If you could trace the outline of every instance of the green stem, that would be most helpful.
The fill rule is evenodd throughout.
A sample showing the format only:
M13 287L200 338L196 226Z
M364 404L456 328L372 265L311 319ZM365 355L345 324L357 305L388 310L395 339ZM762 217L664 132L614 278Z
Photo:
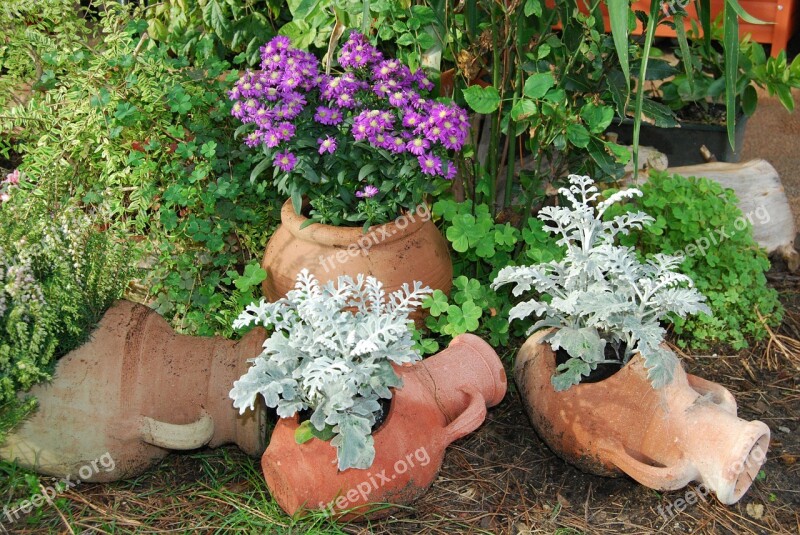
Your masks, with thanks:
M487 170L490 180L489 202L491 213L495 216L495 209L499 138L500 134L501 107L490 115L490 122L491 128L489 150L487 161ZM494 3L491 10L492 20L492 85L499 91L501 102L503 97L502 74L500 33L501 11L498 4Z
M633 138L633 179L635 183L638 179L639 157L639 141L641 125L642 111L646 73L649 56L653 41L655 29L657 25L660 2L652 2L646 30L639 75L637 83L635 107Z
M507 167L504 202L504 208L510 207L513 186L515 166L515 160L517 143L517 139L515 133L516 125L512 118L509 123L507 136L509 140L507 159ZM522 69L517 68L516 77L515 88L512 106L517 103L521 96L522 80Z

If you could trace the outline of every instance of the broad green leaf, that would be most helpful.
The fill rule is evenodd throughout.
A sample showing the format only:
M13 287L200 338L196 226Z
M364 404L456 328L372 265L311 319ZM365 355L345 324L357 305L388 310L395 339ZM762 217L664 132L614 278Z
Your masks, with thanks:
M542 12L542 6L540 0L526 0L523 12L526 17L534 15L541 18Z
M535 102L524 98L517 101L511 109L510 116L514 121L521 121L537 113L538 109Z
M313 43L317 33L316 29L303 20L294 20L281 27L278 33L287 37L289 37L292 43L296 48L305 49Z
M492 85L485 88L475 85L463 90L464 98L472 110L478 113L485 114L490 114L497 110L501 101L498 91Z
M202 7L202 12L203 20L208 27L212 28L219 37L224 40L228 40L230 36L230 23L223 12L220 0L208 0Z
M641 120L649 124L663 128L669 128L677 126L678 123L674 113L669 107L659 102L656 102L650 99L643 99L641 103Z
M746 116L752 116L756 109L758 101L758 95L756 89L752 85L748 85L745 89L742 95L741 102L742 107L743 111ZM792 98L791 104L794 104Z
M614 111L610 106L598 105L588 101L582 108L580 114L584 120L590 132L596 134L603 132L607 129L614 117Z
M584 148L588 145L590 137L589 133L583 125L578 123L573 123L568 125L566 131L567 137L572 144L580 148Z
M523 94L528 97L535 99L543 98L550 88L551 88L555 85L555 81L551 73L536 73L528 77L523 88Z

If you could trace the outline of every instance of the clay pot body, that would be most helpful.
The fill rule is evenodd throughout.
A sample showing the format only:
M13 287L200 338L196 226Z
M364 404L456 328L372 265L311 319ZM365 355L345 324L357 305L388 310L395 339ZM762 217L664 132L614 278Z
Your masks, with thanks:
M537 432L552 450L567 461L588 472L609 476L625 473L643 485L659 490L676 490L695 480L714 492L723 504L736 503L748 489L766 458L770 435L769 427L759 421L745 421L737 417L736 401L728 390L717 384L686 373L678 365L672 382L663 388L652 389L641 356L637 354L615 375L596 383L583 383L557 393L550 382L556 365L551 345L540 341L549 331L544 330L532 335L519 351L515 365L515 377L524 406Z
M265 297L270 301L278 300L294 287L297 274L305 267L323 284L342 275L349 275L355 280L358 274L371 275L383 283L387 294L416 279L433 289L439 289L449 294L452 283L452 266L446 241L431 220L427 209L409 213L388 224L373 227L365 234L360 227L338 227L316 223L300 229L307 218L294 212L291 201L286 201L281 210L281 224L269 240L262 264L268 275L262 286Z
M119 300L108 310L87 342L61 359L58 364L52 382L36 385L29 393L38 399L38 410L16 428L0 448L0 456L42 473L61 477L71 474L86 481L110 481L137 475L173 450L184 450L235 443L250 455L257 456L263 452L266 440L265 415L261 406L240 416L228 396L231 386L251 365L246 361L259 353L266 333L261 329L252 330L240 341L179 335L156 313L145 306ZM84 466L104 456L113 467L92 468L90 477Z
M336 450L330 443L315 438L304 444L296 444L297 418L281 419L274 429L270 443L262 458L262 468L273 498L290 516L304 510L326 510L329 514L345 519L379 518L390 514L395 508L377 508L374 504L408 504L421 496L433 482L441 465L447 445L478 428L486 417L487 408L500 402L506 393L506 377L502 364L493 349L481 339L469 333L455 338L447 349L412 366L396 367L404 385L395 391L386 420L373 434L376 457L370 469L350 469L338 472Z

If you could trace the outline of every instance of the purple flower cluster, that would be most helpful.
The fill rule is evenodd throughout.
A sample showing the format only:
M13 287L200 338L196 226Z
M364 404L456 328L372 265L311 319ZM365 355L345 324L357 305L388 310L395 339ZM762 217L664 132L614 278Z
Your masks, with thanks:
M279 35L261 48L261 70L244 74L228 95L233 101L232 114L246 124L254 124L255 128L244 140L251 147L262 146L272 150L273 164L283 172L291 172L305 156L347 159L350 145L363 143L414 163L421 175L438 176L450 179L455 175L455 165L447 159L447 151L459 151L466 141L469 130L468 114L458 106L429 100L422 96L434 88L421 69L413 73L401 61L385 58L363 35L354 32L342 47L337 61L344 71L333 77L322 73L317 59L309 53L292 48L288 38ZM358 187L357 196L364 199L374 196L379 191L374 186Z

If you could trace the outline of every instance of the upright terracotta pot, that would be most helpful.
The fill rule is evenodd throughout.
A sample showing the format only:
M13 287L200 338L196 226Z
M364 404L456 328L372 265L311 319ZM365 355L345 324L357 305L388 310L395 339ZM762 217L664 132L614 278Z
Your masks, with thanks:
M286 295L295 285L297 272L306 267L323 284L342 275L349 275L355 280L358 274L372 275L382 282L387 293L397 290L404 284L417 280L432 288L449 293L452 283L452 266L447 243L431 220L427 207L409 213L388 224L373 227L365 234L360 227L341 227L319 224L313 224L301 229L307 218L295 213L291 201L286 201L281 210L281 223L268 243L262 264L268 275L263 284L263 291L266 298L272 302Z
M486 342L470 333L455 338L447 349L412 366L395 368L403 381L403 387L395 390L387 419L373 434L376 455L373 465L368 469L338 470L335 448L329 443L315 438L304 444L296 444L297 418L281 419L274 429L270 443L262 458L262 468L272 496L285 511L292 515L305 510L324 510L332 515L347 519L379 518L392 512L392 508L376 508L375 503L408 504L421 496L433 482L440 468L447 445L478 428L486 417L487 408L500 402L506 393L506 377L502 364L494 351Z
M265 335L262 329L251 331L240 341L179 335L156 313L145 306L119 300L104 316L89 341L59 360L52 382L35 385L29 393L38 399L38 410L17 428L0 448L0 457L45 474L63 477L68 475L88 481L110 481L137 475L172 451L234 443L252 456L262 455L266 440L266 420L262 405L240 416L228 396L231 385L251 366L246 360L260 352ZM101 467L85 468L102 457L109 461Z
M600 475L613 476L624 472L643 485L659 490L675 490L697 480L714 492L723 504L732 504L738 501L749 488L765 459L770 437L770 429L761 421L745 421L737 417L736 401L728 390L717 384L686 373L678 365L673 382L659 390L651 387L641 356L637 354L615 375L596 383L582 383L557 393L550 382L557 363L549 343L540 342L549 331L540 331L531 336L519 351L515 365L515 378L527 412L537 432L553 451L569 462L586 471Z

